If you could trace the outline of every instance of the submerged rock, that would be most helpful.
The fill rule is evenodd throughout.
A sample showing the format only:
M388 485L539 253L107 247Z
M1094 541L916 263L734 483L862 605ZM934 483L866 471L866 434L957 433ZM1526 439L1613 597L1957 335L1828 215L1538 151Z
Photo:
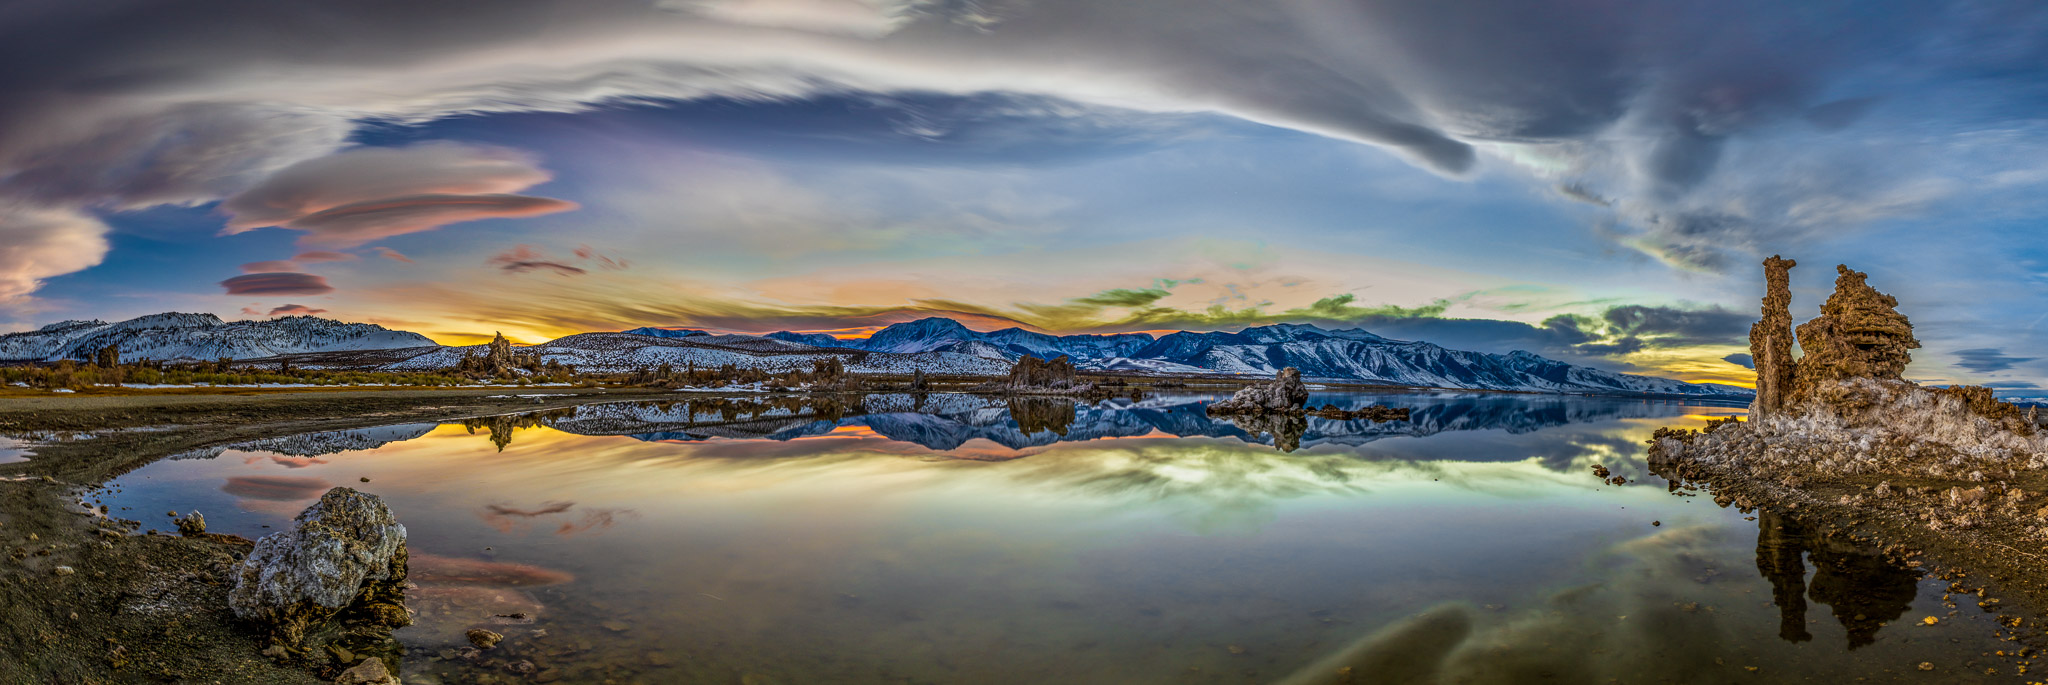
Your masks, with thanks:
M339 685L402 685L400 679L389 671L381 659L372 656L357 665L342 672L334 681Z
M1288 367L1281 370L1272 382L1249 386L1238 390L1230 399L1210 405L1207 410L1210 414L1228 415L1236 414L1301 413L1309 395L1308 391L1301 379L1300 371L1294 367Z
M379 498L344 487L336 487L296 517L294 527L262 538L235 571L235 583L229 594L229 607L241 618L267 624L290 645L299 643L309 625L333 616L360 601L367 606L380 595L392 593L407 575L406 532ZM403 621L404 611L376 613L388 621Z
M493 631L482 629L470 629L464 634L467 640L479 650L488 650L494 648L504 639L504 635Z

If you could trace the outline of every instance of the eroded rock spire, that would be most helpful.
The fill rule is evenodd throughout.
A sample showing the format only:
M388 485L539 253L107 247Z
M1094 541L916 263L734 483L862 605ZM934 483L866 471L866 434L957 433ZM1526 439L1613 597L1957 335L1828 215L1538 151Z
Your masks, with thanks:
M1796 366L1789 402L1796 403L1806 401L1825 385L1853 378L1899 380L1910 359L1909 350L1920 348L1908 319L1896 310L1897 300L1876 290L1866 283L1867 274L1839 266L1836 290L1822 307L1822 315L1797 327L1797 334L1804 356Z
M1760 321L1751 327L1750 345L1753 364L1757 374L1756 397L1751 407L1753 413L1761 415L1783 410L1793 382L1795 363L1792 357L1793 331L1790 314L1789 271L1798 262L1775 255L1763 262L1768 289L1762 301L1762 315Z

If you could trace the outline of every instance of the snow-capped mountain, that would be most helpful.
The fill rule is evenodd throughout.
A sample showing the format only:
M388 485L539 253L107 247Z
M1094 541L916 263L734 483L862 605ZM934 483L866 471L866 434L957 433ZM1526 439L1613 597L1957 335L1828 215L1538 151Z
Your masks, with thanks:
M863 340L832 340L836 346L882 352L904 353L943 350L966 343L977 342L992 346L1012 359L1025 355L1048 359L1063 356L1078 360L1124 356L1154 342L1149 334L1079 335L1057 336L1014 328L985 332L974 331L951 319L933 317L910 322L891 325ZM782 332L769 335L787 340L803 334Z
M830 340L835 347L897 353L946 352L1012 361L1024 355L1046 358L1067 356L1083 369L1162 375L1268 376L1289 365L1300 369L1306 378L1331 381L1442 388L1542 392L1747 397L1748 389L1615 373L1555 361L1522 350L1503 355L1447 349L1428 342L1392 340L1360 329L1328 330L1314 325L1284 324L1248 328L1235 332L1176 332L1156 339L1146 333L1056 336L1014 328L977 333L953 320L934 317L887 327L864 340ZM817 344L810 335L782 332L768 337Z
M301 353L431 347L436 343L417 333L390 330L373 324L347 323L310 316L296 316L260 321L226 322L211 314L163 313L112 323L100 321L65 321L32 331L0 335L0 361L50 361L66 359L88 359L99 350L111 345L118 349L123 360L212 360L224 357L242 359Z

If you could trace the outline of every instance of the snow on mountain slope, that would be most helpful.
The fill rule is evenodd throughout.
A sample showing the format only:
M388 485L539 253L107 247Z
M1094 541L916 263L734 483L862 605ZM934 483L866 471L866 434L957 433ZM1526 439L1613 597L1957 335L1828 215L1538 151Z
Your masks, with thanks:
M810 334L797 333L784 331L766 334L764 337L791 342L805 344L817 347L830 347L860 349L859 341L843 341L831 335L822 333Z
M517 350L522 354L539 354L544 362L553 361L590 372L617 373L656 368L665 364L678 371L693 365L699 368L718 368L729 364L741 369L758 369L772 373L812 370L814 361L838 356L850 372L870 374L909 374L921 370L929 374L990 376L1008 374L1010 362L945 351L910 353L865 353L840 349L824 349L798 343L753 336L692 336L685 338L661 338L629 333L584 333ZM476 353L484 346L442 348L380 367L395 371L447 369L456 365L464 355Z
M223 357L243 359L298 353L383 349L434 346L433 341L415 333L389 330L373 324L345 323L316 317L298 316L259 321L225 322L211 314L164 313L113 323L94 321L68 321L32 331L0 336L0 361L51 361L65 359L89 359L97 351L110 345L117 347L123 360L211 360Z
M1154 340L1149 334L1077 335L1058 336L1015 328L986 332L974 331L950 319L934 317L891 325L863 340L836 340L829 345L880 352L913 353L946 349L970 343L981 343L991 346L1008 359L1026 355L1047 359L1063 356L1076 360L1126 356L1151 344ZM768 336L785 340L793 340L804 335L779 331ZM966 354L982 354L976 347L961 348Z

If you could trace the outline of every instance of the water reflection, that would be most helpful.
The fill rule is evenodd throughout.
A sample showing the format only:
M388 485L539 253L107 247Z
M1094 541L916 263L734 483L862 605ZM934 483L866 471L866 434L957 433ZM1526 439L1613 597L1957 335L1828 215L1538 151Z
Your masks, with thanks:
M1874 643L1878 629L1904 615L1912 606L1920 573L1888 560L1874 549L1836 537L1824 536L1798 521L1776 512L1759 511L1756 561L1759 572L1773 585L1773 603L1781 610L1780 637L1794 643L1813 639L1807 628L1807 599L1832 607L1834 616L1845 630L1849 650ZM1805 561L1810 560L1815 571L1809 584Z
M1867 556L1774 518L1753 524L1700 498L1671 498L1641 462L1640 442L1657 425L1698 424L1720 409L1633 400L1437 394L1322 395L1314 403L1408 406L1413 420L1380 424L1309 419L1287 427L1209 419L1198 395L1093 403L932 394L829 398L681 398L260 441L157 463L123 477L111 502L141 512L203 510L216 529L255 537L282 523L331 483L384 496L411 531L420 625L406 629L406 682L524 682L547 674L549 682L977 682L1148 683L1343 682L1344 674L1405 674L1408 683L1727 682L1741 678L1792 681L1891 680L1895 659L1927 660L1987 643L1950 627L1877 630L1907 610L1939 605L1939 594ZM462 655L462 630L487 626L508 638L480 660ZM1586 475L1596 462L1645 486L1612 488ZM1884 642L1883 659L1851 659L1841 646ZM1839 620L1808 623L1806 601L1833 607Z

